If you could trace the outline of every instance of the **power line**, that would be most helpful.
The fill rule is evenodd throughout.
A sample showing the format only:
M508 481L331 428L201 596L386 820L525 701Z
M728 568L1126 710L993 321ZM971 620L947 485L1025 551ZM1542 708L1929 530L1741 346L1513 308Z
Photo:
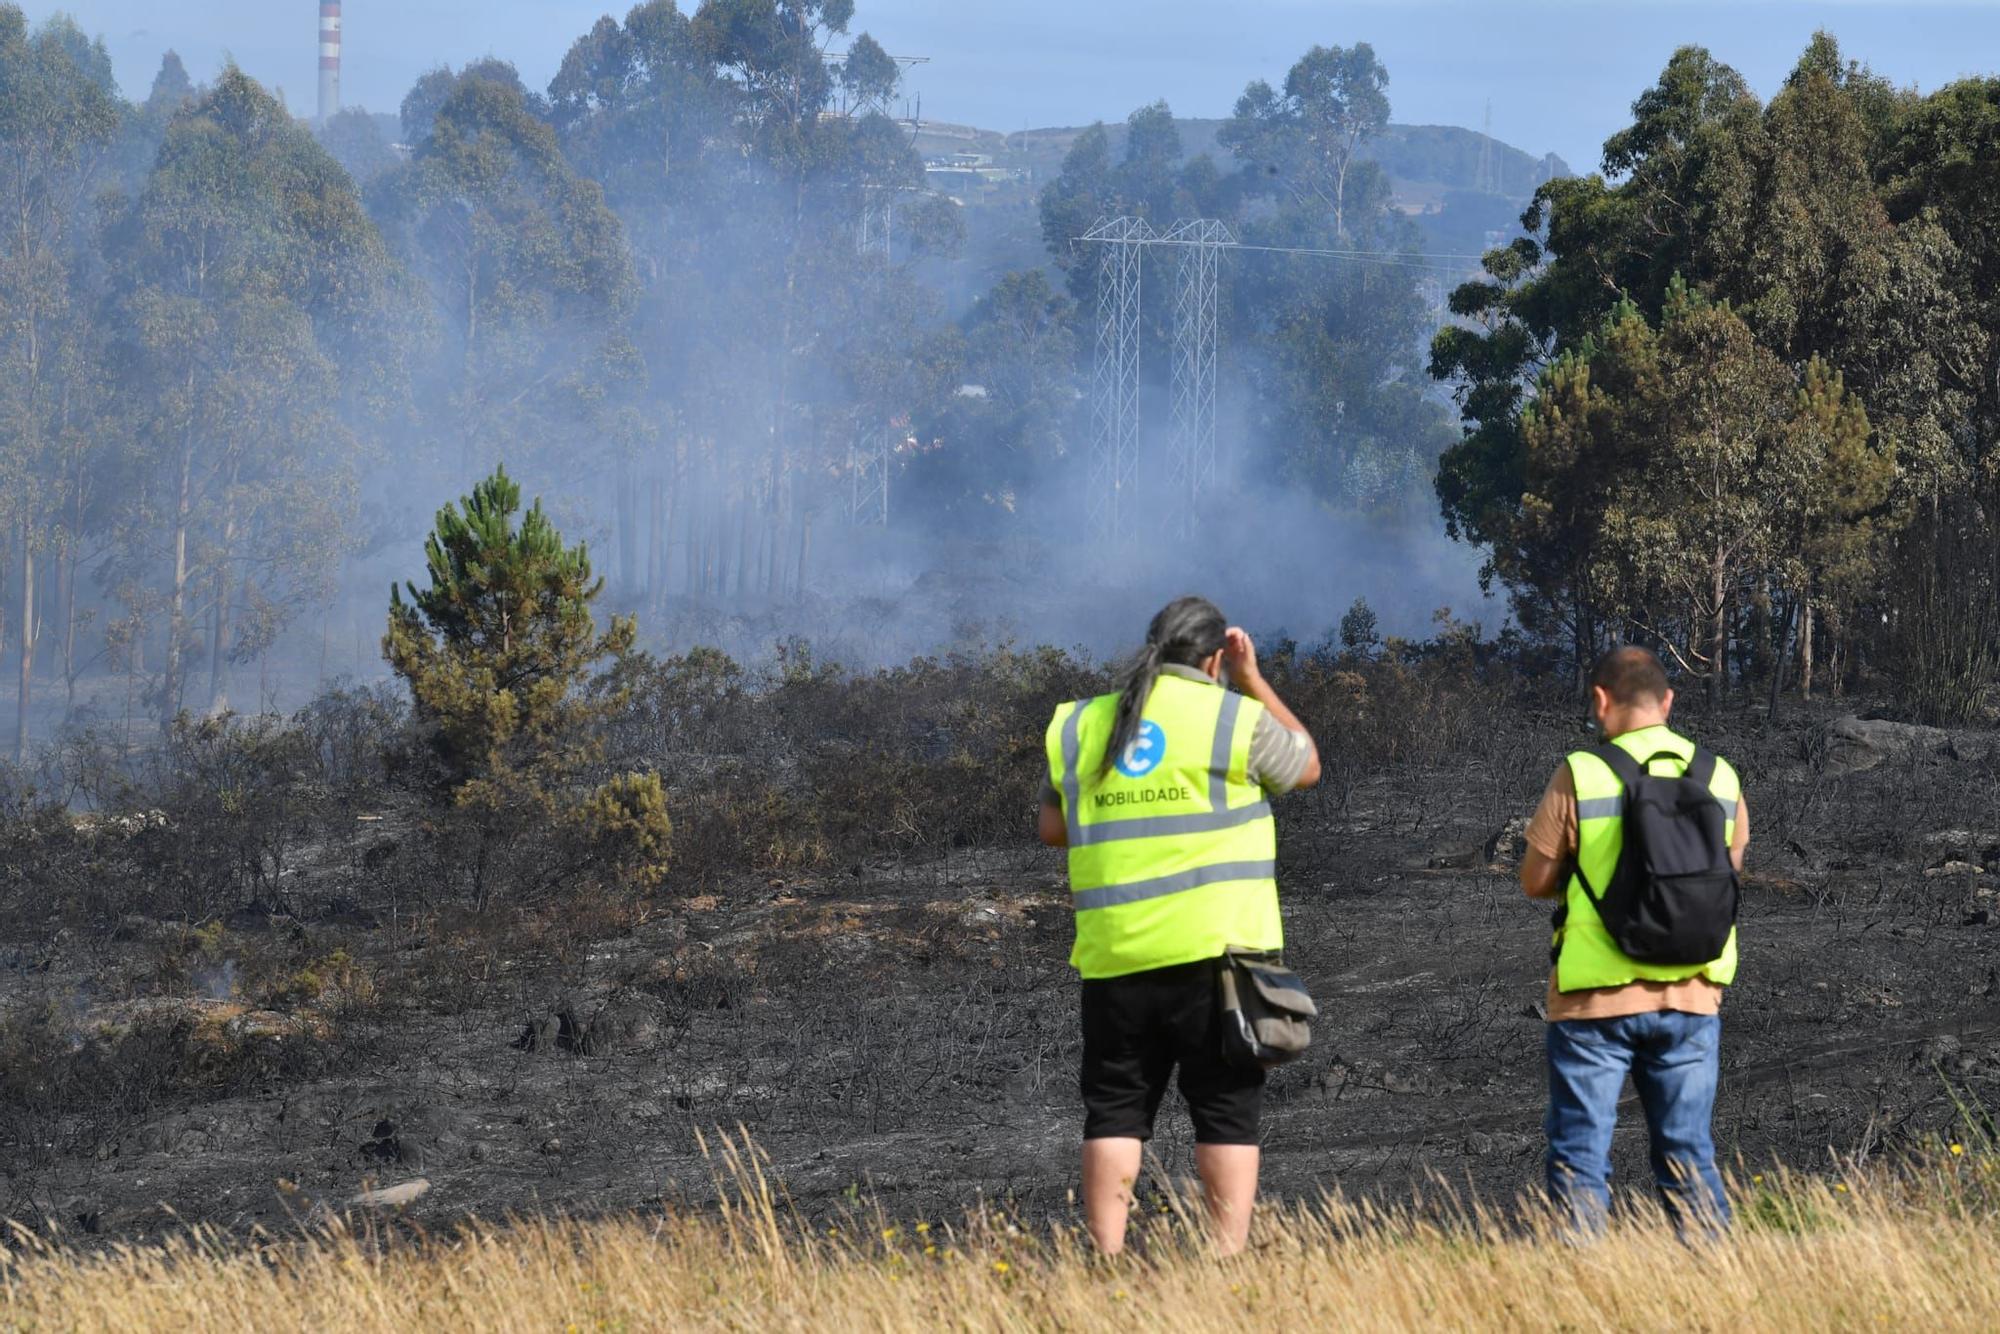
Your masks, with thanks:
M1462 271L1463 265L1432 262L1456 260L1479 262L1484 255L1455 252L1430 252L1416 253L1397 251L1274 246L1236 242L1224 243L1223 249L1311 257L1339 258L1405 267ZM1152 245L1193 245L1201 243L1163 236L1146 242ZM1073 240L1096 243L1105 242L1109 238L1087 234Z
M1155 239L1179 247L1175 287L1168 503L1177 511L1179 535L1193 538L1216 477L1216 397L1220 252L1236 243L1235 235L1225 223L1214 219L1194 219L1178 222Z
M1480 149L1477 189L1479 193L1496 194L1500 192L1493 149L1492 126L1492 103L1489 97L1485 104Z
M1360 262L1370 262L1393 266L1458 272L1463 270L1463 264L1437 263L1431 261L1455 260L1476 261L1483 259L1483 255L1455 254L1413 254L1387 251L1376 252L1313 248L1240 245L1230 248L1258 252L1316 257L1351 259Z
M1124 216L1099 220L1084 239L1102 244L1098 285L1098 320L1093 373L1090 519L1099 536L1114 543L1136 535L1138 519L1136 492L1139 474L1139 372L1141 297L1144 249L1159 238L1142 218Z

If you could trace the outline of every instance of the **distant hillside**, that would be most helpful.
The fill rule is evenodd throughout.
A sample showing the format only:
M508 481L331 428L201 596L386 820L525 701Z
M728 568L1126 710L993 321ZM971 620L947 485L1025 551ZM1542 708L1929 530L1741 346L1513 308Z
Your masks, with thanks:
M1394 180L1442 185L1450 189L1477 190L1480 186L1482 146L1491 144L1490 180L1486 192L1525 200L1544 181L1573 175L1567 163L1554 152L1537 157L1481 133L1460 127L1392 125L1366 148L1366 156L1382 165Z
M1474 267L1470 259L1513 236L1526 201L1543 181L1572 174L1566 162L1552 153L1539 158L1468 128L1393 124L1365 147L1365 155L1383 166L1391 177L1392 203L1420 229L1427 253L1460 257L1468 272ZM1063 159L1086 127L1054 127L1004 133L964 125L929 123L915 129L914 145L928 160L964 162L968 156L985 162L932 172L930 183L967 205L968 242L965 261L940 272L953 308L964 308L1005 272L1044 263L1047 255L1033 203L1041 188L1059 173ZM1209 154L1227 171L1232 155L1216 142L1223 120L1183 119L1177 122L1188 158ZM1106 125L1113 156L1122 155L1126 130L1123 122Z
M1447 126L1393 125L1366 146L1365 156L1383 165L1396 184L1399 203L1435 202L1445 191L1468 191L1524 201L1543 180L1572 174L1567 164L1557 155L1536 156L1472 130ZM920 128L916 146L929 157L971 152L990 156L999 164L1028 168L1039 181L1058 172L1064 156L1086 127L1052 127L1005 134L966 126L937 124ZM1182 119L1177 122L1189 158L1207 153L1221 160L1230 156L1215 140L1224 122L1218 119ZM1106 125L1114 155L1122 151L1125 129L1121 122ZM1481 178L1482 146L1491 142L1490 180Z

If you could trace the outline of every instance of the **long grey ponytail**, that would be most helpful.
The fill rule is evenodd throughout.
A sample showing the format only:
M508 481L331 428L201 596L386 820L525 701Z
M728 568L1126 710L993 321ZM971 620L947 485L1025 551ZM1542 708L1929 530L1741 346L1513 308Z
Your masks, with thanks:
M1186 596L1169 603L1150 622L1144 647L1128 661L1120 673L1120 691L1114 728L1098 772L1107 774L1117 759L1139 735L1145 706L1165 662L1196 667L1223 647L1228 623L1214 603L1197 596Z

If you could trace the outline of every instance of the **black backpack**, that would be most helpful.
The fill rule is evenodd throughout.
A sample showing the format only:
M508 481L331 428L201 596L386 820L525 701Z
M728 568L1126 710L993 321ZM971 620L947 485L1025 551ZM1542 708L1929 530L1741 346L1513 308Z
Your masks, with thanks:
M1623 784L1622 850L1608 885L1594 888L1578 867L1578 878L1619 950L1637 962L1666 966L1692 966L1711 962L1722 956L1738 915L1740 888L1726 832L1729 815L1710 790L1718 761L1713 753L1697 748L1681 777L1657 777L1648 770L1655 759L1680 760L1675 752L1660 752L1642 764L1622 747L1609 743L1589 751L1608 765Z

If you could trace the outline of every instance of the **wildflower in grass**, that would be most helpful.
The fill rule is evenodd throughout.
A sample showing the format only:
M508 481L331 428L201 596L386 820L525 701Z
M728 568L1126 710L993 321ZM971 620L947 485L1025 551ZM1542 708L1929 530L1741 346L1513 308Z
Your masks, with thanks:
M1955 1156L1963 1156L1965 1151L1964 1146L1960 1143L1953 1143L1949 1145L1949 1152Z
M993 1262L994 1272L1004 1275L1010 1271L1011 1267L1007 1261L1003 1260L997 1260Z
M894 1241L900 1234L900 1228L892 1226L883 1230L882 1235L883 1241Z
M1763 1174L1759 1173L1752 1176L1753 1184L1762 1185L1765 1179Z
M919 1235L927 1234L930 1229L928 1222L920 1221L915 1226L914 1231Z
M924 1254L928 1257L935 1257L938 1253L937 1247L933 1244L927 1244L924 1249Z
M1848 1186L1844 1182L1835 1184L1835 1192L1844 1194L1848 1192Z

